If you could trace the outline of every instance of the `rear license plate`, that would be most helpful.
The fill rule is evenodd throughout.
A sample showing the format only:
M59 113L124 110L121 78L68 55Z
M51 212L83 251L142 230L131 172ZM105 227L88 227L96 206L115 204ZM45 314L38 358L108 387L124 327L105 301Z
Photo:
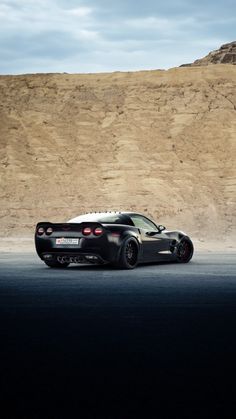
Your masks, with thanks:
M56 245L78 245L79 243L79 238L56 238Z

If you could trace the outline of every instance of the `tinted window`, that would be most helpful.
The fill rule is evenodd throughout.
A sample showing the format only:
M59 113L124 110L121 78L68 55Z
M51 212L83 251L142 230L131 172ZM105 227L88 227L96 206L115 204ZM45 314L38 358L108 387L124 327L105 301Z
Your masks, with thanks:
M130 215L130 217L136 227L141 228L145 230L152 231L152 230L157 231L157 228L155 224L145 217L140 215Z
M114 224L118 224L133 225L133 224L129 217L126 216L121 214L118 214L114 215L110 215L104 216L100 218L97 219L98 222L103 223Z

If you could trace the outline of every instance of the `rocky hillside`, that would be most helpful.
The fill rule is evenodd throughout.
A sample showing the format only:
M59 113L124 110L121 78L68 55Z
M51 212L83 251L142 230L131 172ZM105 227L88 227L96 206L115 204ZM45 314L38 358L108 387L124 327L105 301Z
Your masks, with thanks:
M198 59L191 64L185 64L181 66L203 66L215 64L229 64L236 65L236 41L222 45L218 50L215 50L211 52L206 56L204 58Z
M217 240L224 234L234 240L236 220L236 66L221 65L172 69L168 71L82 75L54 74L0 77L0 198L1 235L31 235L38 220L64 221L85 211L117 209L131 209L146 213L170 228L175 227L187 231L196 237L204 237L208 235Z

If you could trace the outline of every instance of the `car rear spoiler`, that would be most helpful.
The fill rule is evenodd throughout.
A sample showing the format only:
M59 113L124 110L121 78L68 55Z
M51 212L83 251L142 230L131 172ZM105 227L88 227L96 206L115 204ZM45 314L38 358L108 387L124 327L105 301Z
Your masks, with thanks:
M86 228L91 228L91 230L95 230L96 228L100 228L104 230L106 230L106 226L105 228L101 223L97 222L92 222L70 223L54 223L46 221L43 221L36 224L36 232L37 232L39 228L43 228L45 231L49 228L50 228L55 232L66 232L64 233L71 231L79 232L85 229Z

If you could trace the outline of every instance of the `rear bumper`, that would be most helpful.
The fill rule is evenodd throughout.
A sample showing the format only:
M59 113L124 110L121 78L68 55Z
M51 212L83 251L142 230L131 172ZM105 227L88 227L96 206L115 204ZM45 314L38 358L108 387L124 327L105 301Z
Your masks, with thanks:
M52 251L52 252L48 251L48 252L41 253L40 258L45 261L51 261L56 260L61 263L94 263L105 264L109 262L110 261L106 260L96 253L84 252L77 253L71 252L56 252Z
M115 263L119 255L120 243L111 242L107 237L107 235L104 235L100 238L86 238L77 236L73 232L70 237L67 233L67 237L79 238L78 246L72 245L56 245L56 236L45 236L41 237L35 236L35 244L37 253L39 257L43 260L45 260L45 255L51 255L55 259L60 256L65 257L78 258L76 263L82 263L91 261L93 264L93 258L89 256L96 256L96 263Z

